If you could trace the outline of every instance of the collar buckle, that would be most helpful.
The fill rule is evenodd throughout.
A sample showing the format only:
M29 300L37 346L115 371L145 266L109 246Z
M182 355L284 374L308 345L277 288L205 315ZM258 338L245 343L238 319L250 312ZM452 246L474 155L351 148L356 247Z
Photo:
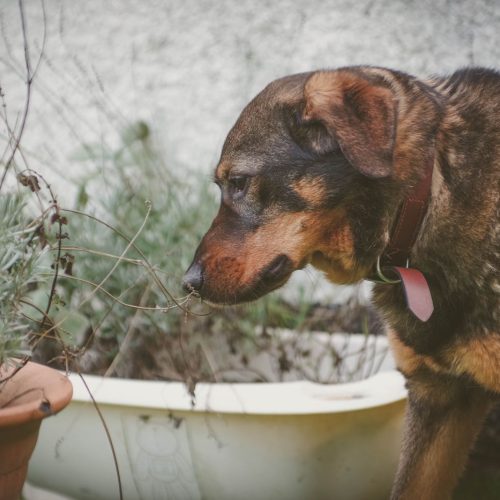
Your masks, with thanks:
M377 277L373 279L369 280L371 281L382 284L397 284L401 282L401 279L396 279L390 278L385 275L382 270L381 261L381 257L380 255L377 259L376 266L376 273ZM407 259L406 267L408 268L409 266L409 259Z

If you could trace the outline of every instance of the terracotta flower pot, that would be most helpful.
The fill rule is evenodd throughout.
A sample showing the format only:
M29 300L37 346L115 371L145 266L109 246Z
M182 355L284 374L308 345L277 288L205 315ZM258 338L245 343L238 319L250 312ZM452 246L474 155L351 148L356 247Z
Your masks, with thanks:
M45 418L58 412L70 402L72 395L72 386L67 378L55 370L33 362L29 362L9 379L14 370L13 366L0 365L0 380L8 379L0 385L0 500L19 500L26 476L28 464L36 443L41 422Z

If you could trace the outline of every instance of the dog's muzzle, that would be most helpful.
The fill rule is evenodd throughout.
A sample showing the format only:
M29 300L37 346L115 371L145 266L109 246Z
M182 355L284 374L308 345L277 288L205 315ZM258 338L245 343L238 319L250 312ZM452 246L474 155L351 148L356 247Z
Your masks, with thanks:
M247 283L242 283L236 282L233 284L226 280L224 274L216 276L208 274L203 265L196 258L185 274L183 280L183 288L188 293L195 293L205 300L213 303L222 304L234 304L251 301L256 299L283 285L294 270L294 265L290 258L283 254L280 254L271 261L266 267L255 273L252 280ZM222 286L221 281L225 283Z
M195 292L199 294L201 290L203 283L203 274L201 265L195 261L191 265L184 275L183 280L183 289L188 293Z

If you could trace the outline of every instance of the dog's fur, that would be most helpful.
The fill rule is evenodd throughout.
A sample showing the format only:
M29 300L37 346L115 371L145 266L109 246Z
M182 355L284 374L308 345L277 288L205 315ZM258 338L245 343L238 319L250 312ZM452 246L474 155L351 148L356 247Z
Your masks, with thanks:
M284 284L293 271L309 263L325 272L327 278L336 283L352 283L368 277L386 245L401 202L422 175L428 162L435 162L430 204L411 257L411 264L427 276L436 310L428 322L421 322L408 311L400 285L375 285L374 300L385 319L398 367L406 377L409 394L406 428L399 468L392 492L392 499L449 499L467 458L468 452L493 401L500 395L499 262L500 74L483 68L461 70L448 77L423 81L397 71L370 67L353 67L294 75L272 82L246 107L227 137L214 178L223 193L219 212L200 245L184 282L210 302L231 304L254 299Z

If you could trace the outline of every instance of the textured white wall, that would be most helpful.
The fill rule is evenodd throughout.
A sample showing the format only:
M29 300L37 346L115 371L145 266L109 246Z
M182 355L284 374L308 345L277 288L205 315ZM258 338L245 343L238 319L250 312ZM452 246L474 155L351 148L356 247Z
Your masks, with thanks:
M152 124L170 161L178 167L187 166L208 172L216 161L225 135L244 104L270 80L290 73L325 67L364 63L397 68L420 75L450 71L468 64L495 66L500 59L500 2L493 0L418 0L410 1L356 0L263 1L253 0L127 0L103 1L46 0L47 40L44 59L35 82L32 104L24 144L32 153L31 164L52 178L54 168L67 177L76 166L67 159L82 141L112 140L115 129L109 124L141 118ZM23 60L17 0L1 0L0 83L6 96L10 116L13 121L22 107L24 90L21 77ZM25 0L32 54L35 60L42 35L42 12L39 0Z

